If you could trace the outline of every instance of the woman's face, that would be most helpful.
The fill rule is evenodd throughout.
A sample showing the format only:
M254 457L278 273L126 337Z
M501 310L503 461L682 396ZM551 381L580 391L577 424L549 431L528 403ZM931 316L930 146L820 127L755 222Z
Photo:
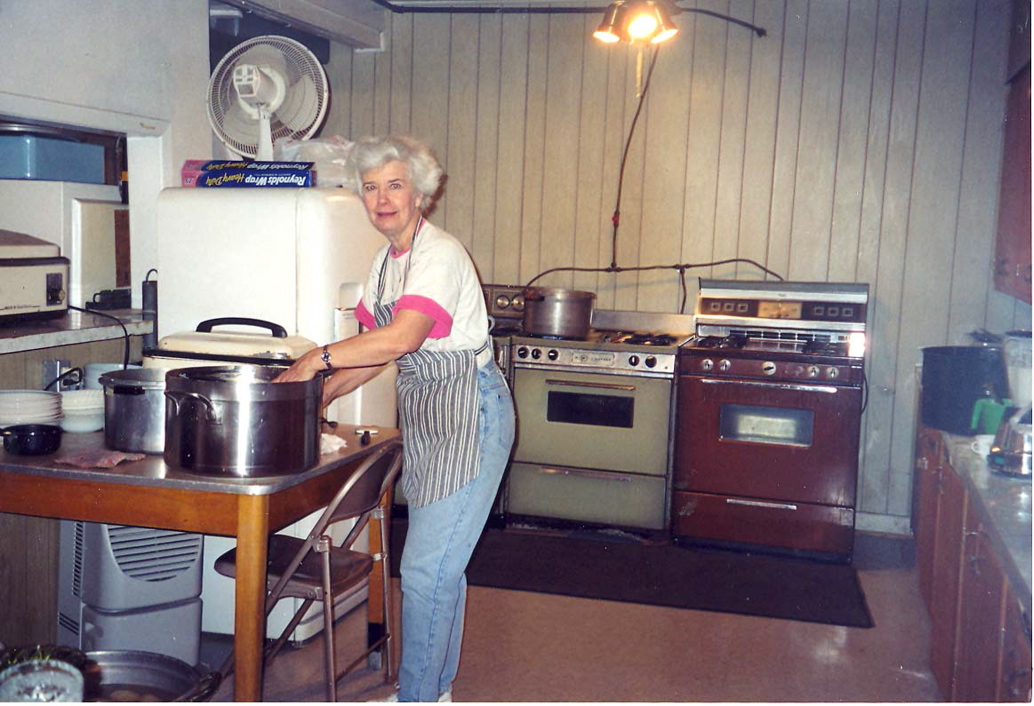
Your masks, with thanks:
M362 174L362 198L369 217L373 225L395 245L404 249L409 248L408 238L421 214L420 207L423 198L414 188L409 176L407 166L402 162L396 160Z

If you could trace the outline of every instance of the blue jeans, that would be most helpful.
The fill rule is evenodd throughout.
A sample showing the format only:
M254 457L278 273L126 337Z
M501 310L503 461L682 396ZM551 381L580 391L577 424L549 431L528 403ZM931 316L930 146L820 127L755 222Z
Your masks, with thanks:
M514 440L515 422L514 405L504 378L493 361L479 371L481 466L476 478L443 499L409 511L408 531L400 566L402 596L402 654L399 672L399 701L436 702L439 696L449 690L458 670L462 638L466 593L465 570L495 500Z

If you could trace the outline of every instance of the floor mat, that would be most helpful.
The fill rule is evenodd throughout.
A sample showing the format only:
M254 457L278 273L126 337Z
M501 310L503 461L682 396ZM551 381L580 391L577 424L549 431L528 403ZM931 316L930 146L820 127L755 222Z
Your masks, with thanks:
M856 571L851 565L734 551L632 541L625 537L590 536L507 530L488 528L482 536L466 573L470 585L690 609L733 613L862 628L874 626ZM407 524L397 520L392 523L392 572L396 577Z

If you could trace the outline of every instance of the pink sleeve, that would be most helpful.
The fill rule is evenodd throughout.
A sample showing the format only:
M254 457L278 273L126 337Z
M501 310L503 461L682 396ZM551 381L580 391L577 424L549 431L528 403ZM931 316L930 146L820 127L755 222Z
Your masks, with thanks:
M418 295L408 294L402 296L395 305L394 312L404 308L417 311L436 321L428 335L429 338L445 338L450 335L453 322L452 316L436 302L429 298Z
M360 301L355 311L356 318L362 326L369 330L371 330L377 327L374 317L366 307L364 302Z

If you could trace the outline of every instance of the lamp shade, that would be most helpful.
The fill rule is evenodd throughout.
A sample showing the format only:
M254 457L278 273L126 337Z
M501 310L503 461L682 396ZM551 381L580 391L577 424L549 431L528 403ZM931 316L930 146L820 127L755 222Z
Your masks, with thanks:
M613 3L606 8L602 21L594 33L593 36L597 39L606 43L615 43L621 41L624 37L624 3L619 1Z
M674 24L667 9L663 3L654 3L654 8L657 20L657 27L655 33L651 39L651 43L660 43L668 40L677 35L679 31L678 27Z
M666 0L617 0L606 8L602 21L594 33L594 38L607 43L615 43L620 41L657 43L665 41L676 35L679 30L672 21Z

